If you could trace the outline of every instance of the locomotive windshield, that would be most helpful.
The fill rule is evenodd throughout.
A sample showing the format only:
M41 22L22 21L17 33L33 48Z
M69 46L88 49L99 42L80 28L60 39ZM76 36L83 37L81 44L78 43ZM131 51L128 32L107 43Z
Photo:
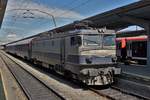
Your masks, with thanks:
M103 46L115 46L115 35L109 34L107 34L103 36Z
M86 46L100 46L101 42L100 43L101 38L100 35L84 35L83 38L83 45Z
M96 46L107 49L114 49L115 47L115 35L113 34L94 34L96 35L91 34L93 35L89 34L88 35L84 35L83 38L83 45L86 46Z

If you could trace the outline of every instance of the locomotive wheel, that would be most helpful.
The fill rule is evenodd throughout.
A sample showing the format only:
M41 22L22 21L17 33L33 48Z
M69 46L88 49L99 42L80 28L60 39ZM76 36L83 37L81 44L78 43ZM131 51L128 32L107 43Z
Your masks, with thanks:
M72 77L72 73L69 71L65 70L64 72L64 76L69 79L73 78Z

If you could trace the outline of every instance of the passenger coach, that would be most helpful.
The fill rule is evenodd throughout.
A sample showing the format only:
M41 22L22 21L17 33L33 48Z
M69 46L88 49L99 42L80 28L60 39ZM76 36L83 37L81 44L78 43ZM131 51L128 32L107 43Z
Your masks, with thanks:
M123 34L121 36L119 35L117 36L116 41L116 45L117 49L116 52L118 60L119 61L125 62L125 64L136 63L142 64L146 64L147 58L147 35L145 34L146 32L142 30L143 31L137 31L121 33L119 34Z

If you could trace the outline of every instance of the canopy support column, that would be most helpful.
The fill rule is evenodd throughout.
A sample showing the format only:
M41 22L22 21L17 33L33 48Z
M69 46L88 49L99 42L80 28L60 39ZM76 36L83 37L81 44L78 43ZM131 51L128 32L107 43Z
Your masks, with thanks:
M147 26L147 33L148 37L147 42L147 66L150 67L150 24L148 25Z

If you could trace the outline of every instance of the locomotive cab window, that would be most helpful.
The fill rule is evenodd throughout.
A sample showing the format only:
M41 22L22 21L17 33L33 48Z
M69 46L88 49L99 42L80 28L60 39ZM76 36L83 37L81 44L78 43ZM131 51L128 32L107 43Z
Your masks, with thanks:
M79 36L73 36L75 37L71 37L71 46L75 46L76 45L80 46L82 42L81 41L81 37Z
M83 38L83 45L86 46L100 46L101 44L101 39L100 35L96 34L91 34L93 35L89 34L88 35L84 35Z
M115 35L111 34L106 34L108 35L104 35L103 38L103 46L115 46Z
M115 38L116 38L115 34L104 34L103 37L102 41L103 39L103 43L102 48L105 49L115 49L116 48L115 45L116 47Z

